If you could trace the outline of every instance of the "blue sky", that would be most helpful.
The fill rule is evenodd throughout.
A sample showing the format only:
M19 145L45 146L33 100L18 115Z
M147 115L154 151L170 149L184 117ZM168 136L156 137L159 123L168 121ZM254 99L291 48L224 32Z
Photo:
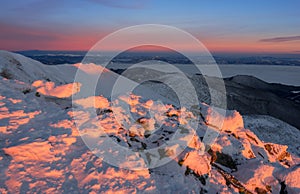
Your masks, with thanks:
M133 25L153 23L171 25L186 30L203 42L208 48L220 51L240 51L249 52L257 50L264 52L287 52L291 53L300 51L300 10L300 1L259 1L255 0L249 1L186 1L130 0L89 0L85 1L81 0L52 1L40 0L14 1L2 0L0 11L0 33L1 49L12 50L37 49L64 50L86 50L104 36L116 30Z

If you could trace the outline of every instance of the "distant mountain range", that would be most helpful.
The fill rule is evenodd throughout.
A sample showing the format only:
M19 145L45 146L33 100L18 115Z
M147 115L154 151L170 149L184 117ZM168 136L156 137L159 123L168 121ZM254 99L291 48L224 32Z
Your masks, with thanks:
M300 54L271 54L267 55L257 54L249 55L251 54L235 54L213 53L214 58L218 64L247 64L280 65L296 66L300 66ZM143 52L139 51L127 51L120 54L111 61L117 63L130 63L135 64L147 60L159 60L167 62L173 64L191 64L191 61L181 54L174 51L159 51L161 52L147 51ZM31 50L25 51L17 51L15 52L36 60L48 65L67 64L71 64L78 63L82 61L87 52L88 51L53 51ZM102 54L105 55L105 53Z

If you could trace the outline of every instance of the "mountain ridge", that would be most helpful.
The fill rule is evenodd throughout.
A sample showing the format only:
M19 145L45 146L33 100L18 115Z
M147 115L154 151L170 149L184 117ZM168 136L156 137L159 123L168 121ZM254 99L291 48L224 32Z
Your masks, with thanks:
M77 66L62 67L61 74L57 73L57 68L44 69L44 65L36 62L40 67L38 71L29 69L28 60L15 54L9 54L10 59L18 60L23 70L14 75L14 69L9 68L10 78L4 77L0 74L0 170L0 189L1 193L32 192L116 192L189 192L212 193L277 193L281 192L298 193L300 189L299 181L300 167L299 148L290 149L285 145L281 145L280 135L276 139L277 143L260 141L259 136L266 138L266 133L255 135L251 129L245 128L245 119L249 128L253 127L258 134L260 126L264 125L265 120L261 119L260 123L253 125L255 118L244 118L236 111L231 111L224 117L213 108L203 104L191 110L163 104L156 104L150 99L144 99L133 94L128 96L122 96L117 100L130 106L130 113L135 115L136 120L129 120L129 127L123 126L113 116L114 111L123 109L103 96L91 96L96 99L96 104L90 103L91 98L83 98L72 104L81 107L80 111L73 110L63 104L72 100L66 94L72 95L75 90L69 90L70 84L74 84L71 74L78 70ZM203 118L198 121L195 134L182 153L163 166L135 171L113 166L106 161L96 156L86 146L80 135L80 128L88 135L94 135L86 132L93 130L89 127L97 124L89 114L89 108L97 108L97 118L104 130L114 142L139 150L164 143L158 138L162 137L164 141L172 137L172 130L185 132L190 129L194 117L200 114ZM209 152L202 152L207 130L217 131L219 135L209 146ZM154 123L164 122L164 127L152 136L148 137L147 133L155 128ZM149 107L164 114L158 114L152 118L148 117L146 111ZM282 134L300 136L298 130L290 126L289 130ZM127 118L126 111L119 111L118 118ZM268 124L267 128L276 134L276 127ZM1 58L0 63L1 71L9 65L1 63ZM224 119L224 123L219 129L216 124ZM168 157L167 153L158 152L160 157ZM178 122L183 128L171 127ZM11 60L10 64L17 68L18 64ZM285 127L289 125L282 122L277 126ZM75 124L74 118L78 118L80 123ZM23 72L33 72L31 76ZM154 143L149 139L159 139ZM298 142L290 143L295 146ZM153 155L152 160L158 159ZM61 91L64 95L58 95Z

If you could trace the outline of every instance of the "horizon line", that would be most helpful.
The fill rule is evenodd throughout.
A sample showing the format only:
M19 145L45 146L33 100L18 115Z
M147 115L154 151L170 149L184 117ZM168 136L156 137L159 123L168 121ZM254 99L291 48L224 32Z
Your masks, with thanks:
M269 51L261 52L241 51L211 51L209 50L210 53L215 54L247 54L245 55L251 54L262 55L266 54L273 55L300 55L300 52L293 51L291 52L273 52ZM44 52L91 52L88 50L72 50L60 49L56 50L50 49L42 50L44 49L26 49L24 50L7 50L5 51L14 52L27 52L31 51ZM137 52L135 53L142 52L146 52L150 53L152 52L161 53L170 52L173 50L130 50L130 49L126 51L133 52ZM108 50L106 51L99 51L102 52L115 52L115 50ZM195 53L196 52L190 51L187 52ZM0 49L1 50L6 50L4 49ZM173 51L176 52L178 51Z

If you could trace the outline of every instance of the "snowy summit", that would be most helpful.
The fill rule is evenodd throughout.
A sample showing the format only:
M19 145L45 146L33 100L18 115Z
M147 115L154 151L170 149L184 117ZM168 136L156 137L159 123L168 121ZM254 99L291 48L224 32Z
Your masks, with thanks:
M109 70L93 64L81 64L48 66L21 55L0 50L0 193L98 193L102 192L113 193L249 193L300 193L300 149L299 145L300 131L294 127L270 116L242 116L238 111L230 110L224 117L214 108L203 103L190 109L184 107L178 108L172 103L155 103L152 98L145 99L136 94L122 95L114 102L101 90L93 96L88 96L72 101L72 96L82 91L82 83L73 83L76 72L81 71L90 77L104 71L104 81L110 82L116 75ZM141 166L158 160L170 159L164 165L151 168L144 168L137 170L123 168L122 165L128 167L132 158L125 158L128 163L124 162L117 167L98 156L84 143L82 135L98 137L104 133L116 144L137 153L147 153L147 149L158 149L150 157L146 154L137 161ZM173 153L179 148L174 145L167 149L159 147L171 139L176 132L181 133L180 140L187 145L180 154L173 157ZM219 134L210 143L207 139L207 130L215 131ZM129 119L126 111L121 104L126 104L135 120ZM89 114L91 109L96 110L96 119ZM111 158L123 154L111 151ZM162 92L154 92L165 98L169 97ZM189 130L194 132L188 141ZM104 143L100 141L97 145L105 147ZM97 123L101 125L101 131L96 127ZM153 110L153 114L149 116L149 110ZM221 124L217 123L221 120L225 121ZM164 88L155 88L159 91ZM157 130L157 126L162 126Z

